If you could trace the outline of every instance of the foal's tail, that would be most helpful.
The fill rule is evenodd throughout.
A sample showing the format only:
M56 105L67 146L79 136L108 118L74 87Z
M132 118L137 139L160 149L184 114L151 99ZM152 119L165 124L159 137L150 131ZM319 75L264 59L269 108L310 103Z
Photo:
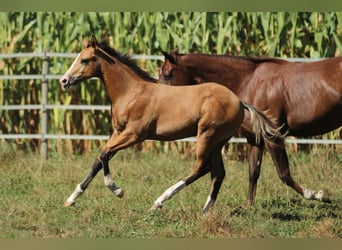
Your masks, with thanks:
M279 146L284 147L284 140L287 133L281 133L283 126L278 127L275 121L274 121L264 113L256 109L250 105L244 102L242 102L243 107L249 111L251 117L250 119L252 132L253 132L255 136L255 140L256 144L260 144L262 139L266 146L271 147Z

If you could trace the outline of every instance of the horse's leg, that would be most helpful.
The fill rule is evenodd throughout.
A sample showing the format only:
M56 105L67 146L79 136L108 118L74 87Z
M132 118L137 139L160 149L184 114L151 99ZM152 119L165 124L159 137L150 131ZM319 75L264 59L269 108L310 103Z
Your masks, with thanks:
M165 190L163 194L157 198L152 207L151 210L155 210L159 208L162 208L163 204L164 201L170 199L177 193L188 185L189 185L196 180L209 172L209 167L206 163L208 156L208 148L207 144L203 142L200 138L198 138L196 152L196 160L194 168L191 174L186 177L180 181Z
M65 203L65 206L71 206L75 204L75 200L84 192L90 183L99 171L104 167L104 177L105 185L119 197L123 197L123 192L121 188L117 187L114 182L110 176L108 162L114 155L117 151L133 144L136 142L136 137L129 133L121 133L119 136L115 131L105 145L98 159L96 159L89 174L83 179L81 183L79 183L73 193L69 197Z
M117 197L122 198L124 194L122 189L116 185L110 175L109 164L109 160L115 155L117 151L105 151L103 150L100 155L99 158L102 164L104 173L104 182L105 184Z
M248 153L249 173L249 185L248 192L247 201L249 205L253 205L255 201L256 192L258 179L259 179L262 160L263 154L263 147L261 146L255 146L251 144L248 144Z
M225 171L221 153L222 145L218 145L213 151L210 155L209 157L208 164L210 165L211 177L211 188L210 193L204 206L202 211L205 213L209 210L209 208L213 206L215 202L223 180L225 176Z
M316 200L325 202L329 202L330 200L324 193L324 191L322 190L316 192L303 187L295 181L293 179L291 176L290 172L288 159L287 154L285 148L281 147L275 147L268 149L272 157L277 169L278 174L281 180L300 194L305 198L311 200Z
M102 163L104 174L104 183L114 194L120 198L123 197L123 190L117 186L110 175L110 171L108 162L118 151L124 149L133 145L139 142L138 137L131 129L126 128L125 130L116 136L112 136L107 142L103 148L99 156L99 159Z
M90 183L102 167L102 163L97 158L93 164L92 168L88 175L82 180L82 182L77 185L75 190L74 191L69 197L65 203L65 206L71 206L75 204L75 200L84 192Z
M92 168L88 175L77 185L75 190L74 191L69 197L65 203L65 206L70 206L74 205L76 200L86 189L90 183L99 171L102 169L103 165L102 161L100 159L96 159L93 164ZM118 135L116 131L113 131L113 132L110 138L111 139L115 138Z

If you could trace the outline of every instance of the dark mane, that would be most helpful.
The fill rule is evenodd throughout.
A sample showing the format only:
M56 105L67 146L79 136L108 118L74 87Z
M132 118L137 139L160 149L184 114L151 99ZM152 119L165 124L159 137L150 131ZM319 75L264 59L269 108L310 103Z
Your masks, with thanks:
M287 61L282 59L270 57L258 57L242 56L238 56L234 57L242 60L248 60L253 62L254 63L258 63L271 62L279 64L284 64L289 62ZM233 57L234 56L231 56L229 57Z
M279 64L285 64L289 62L287 61L282 59L270 57L260 57L242 56L225 55L209 54L205 54L197 53L199 54L192 53L194 54L178 54L182 56L191 55L197 55L207 57L205 56L221 58L226 58L232 60L247 61L251 62L255 64L258 64L266 62L271 62Z
M103 42L99 43L99 47L105 51L107 53L112 56L116 58L122 63L129 67L131 69L141 78L146 81L150 82L157 83L157 79L154 78L150 76L147 72L143 70L139 67L138 66L136 62L130 55L126 54L122 54L118 52L114 49L110 47L106 41L101 41Z

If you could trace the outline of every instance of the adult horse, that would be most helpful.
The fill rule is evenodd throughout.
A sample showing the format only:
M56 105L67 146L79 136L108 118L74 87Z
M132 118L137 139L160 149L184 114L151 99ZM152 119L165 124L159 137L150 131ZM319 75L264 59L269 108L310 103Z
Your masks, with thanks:
M275 118L278 126L283 125L283 131L287 131L287 135L300 136L310 136L322 134L337 128L342 125L342 57L334 58L307 63L296 63L274 58L263 58L241 57L222 55L196 54L179 54L177 49L170 53L163 52L165 59L160 71L159 82L172 85L197 84L209 81L220 83L234 92L240 99L249 103L261 110L266 110L270 116ZM288 158L285 148L273 147L269 151L275 164L280 179L285 183L307 199L313 199L328 202L329 199L322 190L317 192L305 188L294 180L290 174ZM248 142L249 184L247 202L253 204L255 199L257 184L260 173L263 151L263 146L256 145L252 135L244 130Z
M234 93L222 86L213 83L209 83L193 87L187 86L177 87L155 84L156 80L136 66L130 57L118 53L104 42L98 43L95 37L85 44L86 48L82 50L60 81L64 89L92 77L97 77L102 80L112 103L112 123L114 131L94 163L90 172L76 188L66 202L66 207L75 204L76 198L83 193L96 174L103 168L105 185L119 197L123 197L123 191L115 183L111 177L108 162L118 151L148 139L157 140L172 140L192 136L197 136L196 160L192 173L166 190L154 203L153 209L161 208L164 202L185 187L207 173L211 172L211 190L203 209L204 213L214 204L225 174L221 153L222 146L230 139L240 126L244 119L249 121L254 132L260 140L265 140L267 147L272 147L278 140L279 131L267 117L250 106L241 102ZM283 144L283 138L279 137L279 143Z

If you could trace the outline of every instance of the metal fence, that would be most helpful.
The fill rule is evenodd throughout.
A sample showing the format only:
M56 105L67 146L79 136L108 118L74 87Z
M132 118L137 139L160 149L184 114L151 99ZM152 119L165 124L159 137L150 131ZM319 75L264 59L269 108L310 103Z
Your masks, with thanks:
M35 109L41 111L41 134L0 134L0 139L41 139L41 155L43 159L47 158L47 151L48 147L47 142L48 139L60 139L83 140L104 140L108 139L108 135L64 135L48 134L48 110L56 109L75 110L110 110L110 106L98 105L70 105L48 104L48 81L52 79L60 79L61 75L53 75L49 74L49 58L75 58L77 53L59 53L44 52L40 53L24 53L0 54L0 59L33 57L42 58L42 73L35 75L0 75L0 80L41 80L42 96L42 100L41 104L13 105L0 106L0 110L20 110ZM342 144L342 140L316 139L286 139L286 143L311 144ZM164 56L150 55L134 55L133 59L154 60L163 60ZM290 58L289 61L302 62L314 61L320 59L294 58ZM232 138L230 142L245 143L247 142L245 138ZM196 138L186 138L179 141L196 141Z

